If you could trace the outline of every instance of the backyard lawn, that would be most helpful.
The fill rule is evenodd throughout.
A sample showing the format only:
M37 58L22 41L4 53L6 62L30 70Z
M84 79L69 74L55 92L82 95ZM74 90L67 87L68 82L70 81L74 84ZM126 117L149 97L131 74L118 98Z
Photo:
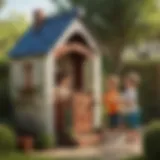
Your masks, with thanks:
M21 154L12 154L8 155L0 155L0 160L48 160L50 159L42 158L36 158Z
M33 157L21 154L9 154L11 155L6 155L0 156L0 160L67 160L67 158L63 159L59 159L47 158L41 158ZM73 158L68 158L68 160L89 160L88 158L84 159L86 158L80 159L76 158L72 159ZM97 160L99 159L94 159ZM93 160L93 158L91 159Z

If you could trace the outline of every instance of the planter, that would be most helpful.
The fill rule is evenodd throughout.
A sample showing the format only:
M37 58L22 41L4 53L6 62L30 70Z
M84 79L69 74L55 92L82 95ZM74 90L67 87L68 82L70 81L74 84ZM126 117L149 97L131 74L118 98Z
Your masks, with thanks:
M21 148L22 148L25 153L31 152L33 150L34 140L33 142L33 137L29 136L21 136L23 137L19 137L19 144Z

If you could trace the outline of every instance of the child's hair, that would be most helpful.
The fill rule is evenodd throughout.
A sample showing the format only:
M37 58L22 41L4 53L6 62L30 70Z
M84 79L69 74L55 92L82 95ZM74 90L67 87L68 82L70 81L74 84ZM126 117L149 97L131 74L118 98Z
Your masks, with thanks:
M130 72L126 77L126 78L135 84L140 84L141 80L139 74L135 72Z
M109 75L107 79L107 81L111 81L115 83L117 85L119 85L120 81L119 76L115 74L111 74L113 75Z

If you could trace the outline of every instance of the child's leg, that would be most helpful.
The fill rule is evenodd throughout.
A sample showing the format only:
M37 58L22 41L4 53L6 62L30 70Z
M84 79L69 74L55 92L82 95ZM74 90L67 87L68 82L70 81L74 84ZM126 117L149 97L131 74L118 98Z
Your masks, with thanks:
M109 119L108 123L109 121L108 125L108 129L107 136L109 140L111 140L115 138L115 134L117 130L118 126L118 117L115 113L114 115L109 115L108 118Z
M140 120L141 122L140 118L141 116L139 112L135 112L137 113L134 113L134 118L133 116L134 122L134 131L133 132L134 140L138 142L140 141L140 133L139 128L140 130L140 122L141 124Z
M124 114L120 114L119 125L119 127L121 131L125 131L126 129L125 116Z
M112 130L115 131L119 130L120 126L119 128L120 124L120 116L117 112L116 114L112 115Z
M128 115L128 125L129 123L128 127L129 125L128 136L128 141L131 142L139 141L139 134L138 130L139 126L139 120L138 113L130 113L132 114Z
M109 115L109 122L108 127L110 132L114 131L114 115Z
M109 114L108 116L107 123L107 129L106 136L109 141L110 139L113 131L112 127L112 123L113 119L112 121L112 115Z

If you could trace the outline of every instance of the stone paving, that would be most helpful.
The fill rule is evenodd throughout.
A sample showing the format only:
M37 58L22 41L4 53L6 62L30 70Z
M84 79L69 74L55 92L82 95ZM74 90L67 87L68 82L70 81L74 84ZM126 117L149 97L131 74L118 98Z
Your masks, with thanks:
M126 135L125 134L121 134L117 136L116 135L114 139L112 136L111 140L109 137L109 140L106 140L102 148L103 150L102 155L103 153L103 159L106 160L120 160L124 158L126 158L132 155L140 155L142 152L141 146L141 142L136 143L128 144L125 139L126 139Z
M119 134L116 136L110 135L110 137L106 136L106 138L103 144L100 146L89 148L77 148L50 150L35 154L38 156L50 157L55 158L62 158L71 159L75 160L81 158L89 159L93 159L112 160L120 160L124 158L128 157L132 155L138 155L142 153L141 146L141 142L137 143L128 144L125 140L126 135L124 134Z

